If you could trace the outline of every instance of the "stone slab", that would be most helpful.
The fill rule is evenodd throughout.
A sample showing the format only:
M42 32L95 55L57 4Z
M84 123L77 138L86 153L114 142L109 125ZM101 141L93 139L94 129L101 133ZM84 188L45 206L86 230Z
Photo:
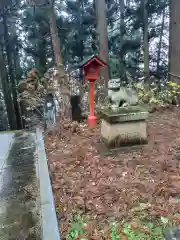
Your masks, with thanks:
M42 222L43 240L50 240L48 239L55 240L60 240L60 236L58 226L54 201L51 184L49 174L47 162L47 159L44 147L43 135L41 130L37 128L36 134L37 132L37 143L38 159L40 159L38 166L39 172L40 194L41 202Z
M147 110L141 106L130 106L128 107L122 107L117 110L118 111L113 111L110 109L105 108L100 110L100 112L101 118L105 119L107 122L111 123L126 122L137 121L146 120L149 114Z
M132 145L147 143L147 137L146 122L142 120L143 121L136 121L126 122L114 123L112 124L107 121L103 119L101 123L101 137L103 141L108 147L113 148L117 148L121 146Z

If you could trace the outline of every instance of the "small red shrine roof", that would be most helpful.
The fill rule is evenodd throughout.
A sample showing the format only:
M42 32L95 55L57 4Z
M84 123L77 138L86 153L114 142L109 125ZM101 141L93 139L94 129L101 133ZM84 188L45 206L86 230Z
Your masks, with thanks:
M93 56L89 58L84 60L80 65L80 67L85 67L89 65L93 62L95 61L97 63L101 66L106 66L107 64L101 59L96 55L93 55Z

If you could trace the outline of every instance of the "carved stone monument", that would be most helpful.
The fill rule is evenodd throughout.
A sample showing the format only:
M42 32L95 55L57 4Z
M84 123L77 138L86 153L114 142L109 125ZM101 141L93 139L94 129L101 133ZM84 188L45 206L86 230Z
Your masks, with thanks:
M110 102L110 106L105 108L101 109L101 115L102 119L101 128L101 137L103 141L108 147L113 148L117 148L121 146L139 144L147 143L146 120L148 116L148 111L138 104L138 98L134 89L117 86L118 81L114 81L114 86L112 79L109 85L108 95Z
M120 80L118 79L111 79L113 80L109 80L108 85L108 95L111 105L112 103L111 107L114 111L116 109L118 110L120 106L121 107L137 105L138 103L138 97L136 93L132 88L122 87L120 85Z

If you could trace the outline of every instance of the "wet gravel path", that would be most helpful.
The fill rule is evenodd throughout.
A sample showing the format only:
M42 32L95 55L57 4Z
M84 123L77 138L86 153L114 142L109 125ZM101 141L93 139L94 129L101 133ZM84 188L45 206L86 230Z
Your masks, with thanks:
M39 190L36 171L37 165L37 156L35 142L35 137L30 134L25 134L20 133L16 134L12 137L7 137L8 133L6 134L1 134L0 137L0 184L0 240L41 240L41 226L40 221L41 219L39 210L40 208L39 204L40 204ZM11 146L8 152L7 146L11 143ZM6 157L7 151L8 153Z

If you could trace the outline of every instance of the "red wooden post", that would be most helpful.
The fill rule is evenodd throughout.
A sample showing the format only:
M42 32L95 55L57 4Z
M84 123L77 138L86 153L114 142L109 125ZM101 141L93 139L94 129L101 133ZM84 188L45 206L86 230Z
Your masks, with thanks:
M90 83L89 103L90 109L90 113L88 117L88 125L92 127L95 127L96 125L96 117L94 114L94 84L98 79L99 72L101 67L105 66L106 65L99 57L95 56L93 56L82 64L83 70L84 68L85 77Z
M94 114L94 81L90 81L90 90L89 101L90 105L89 103L90 109L90 113L88 117L88 122L89 126L96 126L96 116Z

